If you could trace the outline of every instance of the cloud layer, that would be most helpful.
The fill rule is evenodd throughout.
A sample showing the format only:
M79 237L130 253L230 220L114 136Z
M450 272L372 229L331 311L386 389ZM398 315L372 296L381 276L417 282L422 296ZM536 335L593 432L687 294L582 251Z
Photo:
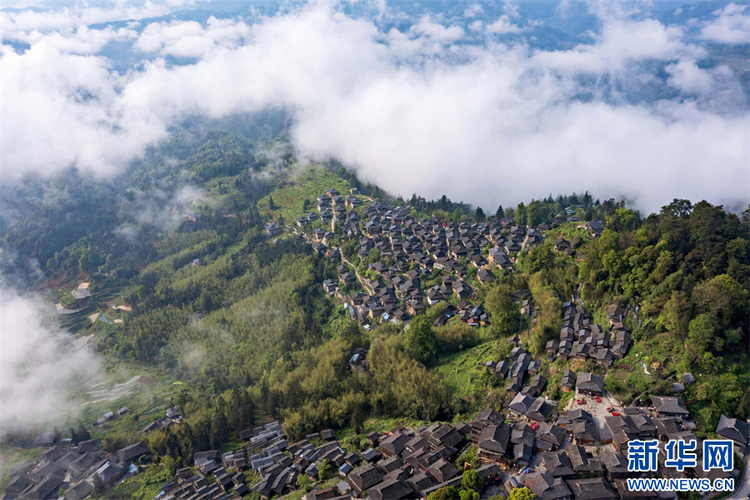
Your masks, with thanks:
M503 42L498 36L526 32L530 27L517 24L513 10L487 22L473 20L482 8L468 8L464 14L482 43L464 43L468 33L463 27L428 14L412 21L408 28L383 28L374 20L345 15L335 5L312 4L251 23L244 20L159 21L141 27L93 30L84 27L38 30L15 19L13 37L31 44L26 51L3 46L2 163L6 180L35 172L53 173L74 164L98 175L111 175L141 153L146 145L167 137L169 128L191 114L216 117L274 107L287 108L294 118L292 138L301 155L321 159L333 156L357 168L362 176L402 195L448 196L492 208L557 193L588 190L602 196L627 196L645 210L655 210L675 197L747 204L748 192L748 116L746 100L730 67L700 65L707 49L687 39L683 29L648 19L601 14L602 29L591 35L591 42L565 50L532 50L527 44ZM702 38L735 43L745 9L729 6L701 30ZM111 42L129 43L144 59L135 68L121 75L100 52ZM633 100L631 96L664 84L673 97ZM168 57L192 58L188 64L172 65Z
M53 322L49 308L38 298L20 296L4 287L0 292L0 438L12 431L42 429L47 425L58 424L66 418L75 416L80 405L72 400L76 395L99 371L98 357L85 348L76 350L70 346L71 336L50 326Z

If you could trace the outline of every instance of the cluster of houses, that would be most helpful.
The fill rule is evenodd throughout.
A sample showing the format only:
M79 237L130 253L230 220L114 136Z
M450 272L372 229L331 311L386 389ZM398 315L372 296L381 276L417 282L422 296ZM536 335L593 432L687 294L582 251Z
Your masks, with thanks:
M471 424L474 429L473 436L481 460L497 464L504 471L509 471L504 480L505 486L509 492L516 488L527 486L540 500L583 500L676 498L675 492L632 492L627 488L626 477L636 477L636 473L628 472L628 442L637 439L659 439L659 473L666 478L690 477L715 479L721 477L736 477L739 471L725 472L718 470L704 471L700 459L701 441L693 432L684 403L677 397L651 396L652 406L648 408L627 407L600 421L583 409L569 410L558 418L554 415L545 419L526 405L517 406L523 398L519 397L510 406L509 416L505 417L494 410L483 410ZM664 465L665 445L672 439L698 442L699 459L697 466L680 473ZM735 442L737 452L743 455L747 449L750 423L722 416L716 433ZM578 374L576 388L582 394L602 394L602 382L589 374ZM513 471L514 467L524 469L519 473ZM515 423L506 419L516 417Z
M215 450L195 454L195 469L198 475L191 475L189 468L181 469L175 478L161 488L165 499L188 499L192 500L221 499L243 496L250 492L258 492L264 498L271 498L285 494L297 488L299 477L306 477L313 482L324 482L330 486L317 488L306 495L308 499L353 498L365 495L374 500L410 498L424 498L439 487L461 484L461 472L453 461L470 443L471 426L467 424L456 425L437 423L417 429L398 427L387 433L370 433L367 437L371 447L360 453L346 452L334 438L334 433L329 428L307 436L301 441L289 445L279 422L273 422L261 427L241 433L240 437L249 442L248 447L221 455ZM489 481L498 477L500 471L496 465L487 464L476 471ZM262 479L253 485L246 484L245 473L249 468Z
M320 480L321 467L330 467L339 478L327 481L328 486L316 488L308 493L306 498L310 500L325 499L348 499L365 496L373 500L392 500L425 498L432 492L442 487L460 485L463 471L456 466L455 460L470 444L471 425L465 423L454 425L436 422L428 426L413 429L409 427L400 426L385 433L370 433L367 437L371 446L360 454L344 452L336 441L320 432L323 443L313 447L308 438L290 446L286 455L280 461L290 462L295 474L304 474L313 480ZM476 470L488 483L499 477L500 470L495 464L486 464Z
M553 249L558 252L563 253L570 257L582 260L584 256L579 252L575 251L571 242L561 237L555 240ZM576 226L577 228L586 230L592 238L601 236L605 225L603 221L598 220L596 221L584 222ZM578 218L573 217L565 219L568 221L579 222ZM560 224L560 216L553 221L553 224ZM547 227L547 224L539 224L542 228Z
M477 471L487 484L496 483L509 491L526 486L542 500L586 500L675 498L674 494L628 492L625 479L634 475L628 472L628 442L635 439L658 439L662 449L670 439L699 440L694 433L695 424L680 397L651 396L651 407L626 407L619 411L610 408L605 417L578 407L559 414L558 403L542 396L546 381L537 362L516 344L506 360L483 365L498 377L507 379L510 397L502 410L484 409L472 421L455 425L437 422L418 428L399 426L386 433L367 434L370 447L361 452L346 451L334 438L334 433L328 429L307 436L300 442L288 444L282 427L276 422L242 433L240 437L250 443L247 448L220 456L215 452L196 454L196 467L202 476L186 479L181 488L190 496L171 495L166 498L220 498L229 491L238 496L256 490L264 498L272 498L296 490L299 477L306 477L317 486L305 496L308 500L367 498L374 500L422 499L442 487L460 485L463 472L455 460L470 449L475 449L480 463ZM580 397L604 397L604 378L593 373L572 371L567 369L560 382L563 390L574 392ZM722 416L715 433L736 441L738 453L745 454L750 434L750 423ZM679 477L715 478L736 476L737 472L703 471L700 464ZM347 370L367 370L366 351L358 348L347 363ZM262 479L253 485L240 484L248 467ZM659 471L666 477L678 477L673 469L665 468L662 460ZM216 476L216 485L202 482L210 473ZM216 496L207 496L212 487Z
M114 484L128 475L138 473L133 463L150 452L143 441L125 447L112 454L105 452L98 439L85 440L72 447L70 439L61 439L57 432L44 432L39 434L33 442L33 446L47 448L37 459L24 465L12 473L14 478L0 499L5 500L41 500L49 498L59 498L57 491L64 490L63 497L67 500L78 500L88 497L93 490L95 476L107 487ZM140 431L141 434L168 427L180 421L182 417L177 407L167 409L164 417L156 419ZM101 425L127 413L128 407L123 407L115 412L108 412L95 423Z
M555 240L553 249L558 252L563 253L570 257L581 257L581 255L574 250L570 242L564 238L560 237Z
M177 471L176 477L161 487L160 498L178 499L205 500L211 499L224 500L245 496L249 492L246 482L245 474L239 469L230 474L225 467L218 467L210 473L204 472L198 467L198 474L193 474L188 466ZM211 451L195 453L196 459L216 458L219 452Z
M362 218L354 209L361 204L356 196L341 197L335 189L317 198L321 222L331 222L331 231L320 228L313 230L313 250L337 261L341 260L340 248L332 246L336 227L340 226L342 238L359 241L358 254L364 261L376 250L381 259L367 266L371 279L360 276L347 265L341 264L338 268L339 281L326 280L323 285L327 293L340 296L346 303L352 318L362 323L377 321L403 322L430 306L455 296L458 305L451 306L439 320L442 324L454 315L473 326L488 324L488 319L480 304L471 303L475 291L466 279L470 267L476 268L476 280L481 283L490 283L496 279L494 268L511 270L519 252L532 249L544 242L544 233L552 225L544 223L535 228L518 225L510 218L484 223L444 223L434 219L413 219L410 207L393 206L372 202L362 209ZM297 222L300 227L319 217L312 212L299 218ZM423 283L428 276L434 281L429 287ZM355 292L361 286L363 291Z
M544 432L560 439L567 435L574 439L566 446L559 446L543 451L544 444L537 435L537 445L540 452L540 465L534 472L508 477L505 484L509 490L522 486L528 487L538 498L546 500L583 500L676 498L676 492L633 492L628 489L626 479L636 477L636 473L628 472L628 441L640 439L658 439L660 448L658 473L664 478L678 478L687 477L715 479L721 477L736 477L739 471L725 472L718 470L703 471L700 455L702 448L700 439L685 425L688 412L680 398L651 396L652 406L648 408L627 407L615 415L605 417L599 428L589 413L581 409L569 411L554 424L548 424ZM666 443L672 440L697 441L698 458L697 465L682 472L665 466ZM722 416L717 434L735 441L738 453L745 454L750 424Z
M499 361L487 361L484 366L489 370L499 379L508 380L505 389L509 400L521 396L537 397L541 394L546 384L546 380L541 371L541 363L532 359L531 355L520 346L516 345L511 351L507 359ZM518 337L515 336L509 340L514 344L518 343ZM524 385L527 380L529 385Z
M458 304L451 306L438 320L439 325L456 315L471 326L488 325L488 318L480 305L472 302L474 290L466 279L470 267L476 268L476 280L482 284L496 280L494 269L512 270L519 253L533 249L544 242L546 230L568 221L577 221L561 212L553 221L541 223L535 229L516 224L512 217L480 223L456 222L443 223L436 218L413 218L410 206L390 206L373 200L365 206L353 187L348 195L344 195L334 188L317 197L318 214L310 212L298 217L296 223L300 228L319 220L323 227L312 230L312 244L315 251L339 263L342 259L340 249L333 244L338 234L345 240L355 240L359 242L358 254L361 259L368 259L373 251L377 251L381 261L370 264L368 268L377 278L371 279L361 276L348 265L342 263L338 268L338 281L331 279L323 283L325 291L342 299L353 319L368 326L371 322L390 321L399 324L422 312L428 307L455 296ZM582 224L594 237L600 235L605 223L601 221ZM554 248L574 255L570 242L559 240ZM269 238L281 234L282 228L271 222L266 228ZM428 275L433 280L429 286L422 283Z
M372 500L420 499L443 487L461 485L463 469L455 460L472 448L480 464L476 470L487 485L495 483L509 491L525 486L542 500L595 500L676 498L673 492L632 492L627 489L628 467L628 442L635 439L658 439L661 447L659 473L666 478L691 477L701 478L736 477L738 471L702 470L702 462L682 473L664 466L664 448L669 440L697 440L699 456L702 448L687 408L679 397L652 395L650 407L626 407L601 418L579 407L558 415L558 404L541 396L542 387L533 382L542 374L535 374L530 384L519 390L502 411L485 408L471 421L455 425L438 422L415 428L399 426L387 432L367 434L369 448L361 452L345 451L329 428L307 436L301 441L289 445L282 425L276 421L240 433L239 437L248 444L239 450L223 453L213 450L194 453L194 467L180 468L175 477L160 488L163 500L230 500L256 491L264 498L273 498L297 490L300 476L318 485L305 496L307 500L368 498ZM57 498L61 490L67 500L85 499L93 492L95 476L106 485L113 485L128 474L138 472L133 464L150 451L142 441L108 455L97 440L81 441L76 447L59 441L54 433L43 433L36 439L37 446L50 445L36 460L19 470L0 499L39 500ZM580 396L601 397L604 393L604 379L596 374L566 370L561 383L564 390L575 391ZM750 423L722 415L715 433L734 442L736 453L745 454L750 440ZM508 361L484 365L502 376L524 380L522 374L534 369L534 363L520 347L515 347ZM352 367L365 365L366 355L360 349L349 359Z
M497 465L506 475L504 482L509 492L518 487L528 487L538 498L548 500L587 500L657 498L657 493L629 492L625 479L634 475L628 472L628 442L635 439L658 439L662 450L659 471L667 478L690 477L715 479L719 477L735 477L739 472L703 471L701 461L683 475L663 466L664 448L671 439L692 440L700 441L693 432L697 427L680 397L653 395L648 408L628 407L618 411L614 408L592 414L582 408L575 408L558 415L558 403L541 396L546 382L538 364L519 346L517 337L509 340L516 344L506 360L486 362L484 366L497 377L508 381L505 390L508 395L503 413L490 409L482 411L472 423L472 441L477 447L480 460ZM579 398L591 397L600 401L605 394L603 377L597 374L566 369L559 384L564 392L575 391ZM744 455L750 443L750 423L722 415L715 433L735 442L737 454ZM580 332L579 340L592 338L595 348L601 329L592 323L582 308L566 304L566 320L563 333ZM625 330L623 324L624 311L616 305L608 308L608 315L615 331ZM557 346L548 345L548 356L551 360L557 352ZM675 498L675 494L658 493L659 498ZM691 374L686 374L683 383L695 382Z
M602 422L583 409L570 410L558 417L555 402L519 393L503 412L492 409L482 410L473 421L455 425L437 422L417 428L399 426L387 432L368 434L369 448L362 452L346 452L329 429L308 436L300 442L288 444L277 422L252 430L249 448L220 456L216 451L196 454L197 476L189 477L189 470L181 471L167 490L167 498L228 498L228 491L239 497L250 491L258 491L264 499L283 495L297 488L298 478L305 477L318 485L305 496L307 500L368 498L372 500L420 499L443 487L460 485L463 471L456 458L473 448L480 463L476 471L487 485L497 483L509 491L526 486L541 500L595 500L676 498L675 493L636 493L628 491L625 479L634 475L628 472L628 441L635 439L658 439L662 449L670 439L699 440L686 424L688 413L680 398L651 396L652 406L645 408L627 407L615 415L605 417ZM738 452L745 453L750 424L722 416L717 433L735 441ZM569 374L575 380L573 388L582 395L603 394L603 380L590 373ZM737 472L703 471L700 464L682 474L665 467L662 459L659 470L665 477L688 477L711 478L736 476ZM244 470L251 468L263 479L252 486L245 484ZM210 474L217 478L213 483L206 481Z
M283 492L288 486L294 487L296 476L290 478L288 474L280 475L276 471L283 451L287 449L285 433L280 423L275 421L265 425L239 432L239 438L248 443L246 447L222 454L217 450L202 451L194 453L194 469L187 467L180 469L172 480L161 486L160 498L167 500L224 500L246 496L251 490L244 472L251 468L265 479L251 488L260 491L267 497Z
M626 353L631 343L631 336L624 324L625 311L617 304L610 305L606 311L612 326L612 332L606 331L599 325L594 322L583 306L574 302L563 302L564 314L563 323L560 334L560 341L550 340L546 345L546 351L547 359L551 361L556 357L564 359L594 359L598 365L605 369L610 369L613 365L615 359L622 359Z
M171 408L167 409L165 415L152 421L139 431L143 434L154 431L168 428L178 423L183 419L180 410L176 406Z
M106 453L98 439L85 440L71 446L70 440L60 440L57 434L51 432L42 434L35 440L35 444L49 446L34 461L28 462L12 472L13 478L0 497L4 500L42 500L63 498L67 500L81 500L90 496L94 489L95 480L100 480L105 486L113 485L127 475L137 473L136 462L144 455L150 451L143 441L125 447L114 453ZM58 492L63 492L61 497Z

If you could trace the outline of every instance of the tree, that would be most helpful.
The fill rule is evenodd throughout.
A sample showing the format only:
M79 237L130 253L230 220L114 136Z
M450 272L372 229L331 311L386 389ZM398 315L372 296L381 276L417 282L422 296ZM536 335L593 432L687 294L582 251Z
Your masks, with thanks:
M303 474L298 476L296 481L297 487L304 490L308 492L312 490L313 485L312 480L305 474Z
M427 500L459 500L459 489L455 487L450 486L446 486L438 489L434 491L428 495Z
M527 218L527 212L526 207L523 203L519 203L516 212L515 216L515 220L518 225L525 225Z
M476 491L480 491L484 485L484 481L482 477L473 469L468 470L464 471L461 484L463 488Z
M477 222L481 222L485 220L485 214L482 209L481 207L477 207L475 213L475 219Z
M516 303L511 300L511 290L508 284L498 283L486 296L485 305L487 311L491 319L492 329L496 336L501 337L509 336L518 331L520 316Z
M661 210L661 214L668 217L687 218L690 214L693 208L692 204L689 200L679 199L675 199L668 205L664 206Z
M477 455L478 450L476 446L472 446L456 460L456 465L460 468L465 468L467 463L471 466L472 469L477 469L480 465L480 461Z
M75 430L71 427L70 430L71 440L73 444L77 446L79 442L79 438Z
M272 196L269 195L269 208L270 210L274 210L276 208L274 203L273 200Z
M224 412L223 405L215 410L213 418L211 422L210 433L211 447L218 448L225 441L228 433L228 425L227 418Z
M694 289L693 296L698 312L708 314L715 328L722 330L728 328L734 324L742 324L748 317L748 305L749 293L736 280L725 274L714 277L710 280L699 283Z
M335 477L334 469L328 461L324 459L318 465L318 475L319 479L324 481L333 477Z
M545 220L547 214L547 210L541 202L537 201L532 201L527 208L526 213L527 225L531 227L535 227Z
M714 340L714 329L710 317L705 314L700 314L689 323L688 345L693 348L698 356L703 356L703 354L710 350L711 345Z
M692 305L684 292L678 291L673 291L670 298L666 303L663 308L660 316L658 322L666 328L669 332L678 334L682 340L686 337L688 329L688 324L691 314Z
M517 488L511 491L508 500L537 500L537 496L527 487Z
M164 458L162 463L169 476L171 477L175 475L177 470L177 460L172 457L168 456Z
M495 217L498 219L500 219L504 218L504 212L503 207L504 206L500 205L499 206L495 213Z
M79 442L90 440L91 438L90 434L81 421L79 421L78 426L77 432L76 432Z
M614 231L621 232L637 229L640 218L640 215L638 211L621 207L620 207L610 216L606 218L606 227Z
M364 423L364 418L363 413L360 407L360 405L356 405L353 410L350 423L355 432L358 433L362 432Z
M468 490L464 489L459 491L459 500L480 500L481 496L480 496L479 492L472 490Z
M407 354L414 359L426 364L431 361L437 352L437 338L432 328L432 324L427 316L422 315L412 320L407 331L404 336L404 347Z

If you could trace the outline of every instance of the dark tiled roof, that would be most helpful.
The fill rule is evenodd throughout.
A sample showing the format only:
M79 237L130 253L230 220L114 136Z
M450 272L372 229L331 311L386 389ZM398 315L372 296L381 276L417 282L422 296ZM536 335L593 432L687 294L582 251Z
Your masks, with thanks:
M617 494L614 492L607 481L602 478L591 478L587 479L575 479L567 481L568 486L572 492L575 500L606 500L618 498Z

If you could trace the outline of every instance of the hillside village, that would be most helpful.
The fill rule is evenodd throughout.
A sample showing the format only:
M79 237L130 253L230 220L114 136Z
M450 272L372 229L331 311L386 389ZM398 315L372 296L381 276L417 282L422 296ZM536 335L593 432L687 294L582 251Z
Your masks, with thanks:
M628 441L635 439L659 439L661 452L657 477L740 478L750 439L750 423L722 414L713 433L733 441L736 455L733 472L704 471L700 465L680 473L664 466L664 446L671 439L701 442L699 425L680 396L697 380L689 371L669 373L671 390L623 402L610 393L605 380L634 345L630 329L642 326L641 310L610 303L604 316L594 317L579 293L560 298L562 326L541 352L528 352L528 330L536 323L540 308L527 289L517 289L510 296L522 315L517 334L495 341L506 345L505 355L462 369L480 372L504 395L502 404L448 421L436 421L418 425L406 422L366 435L366 442L354 447L343 429L322 428L298 441L289 438L283 421L266 421L233 435L231 449L198 450L159 486L155 499L199 500L240 498L339 499L363 498L380 500L459 498L459 490L476 492L481 498L506 497L517 488L527 488L540 500L649 500L678 498L674 492L637 493L627 490ZM443 220L423 215L409 206L380 203L352 188L348 194L331 189L317 197L317 212L304 212L290 226L277 222L264 223L264 232L271 246L282 245L285 238L309 243L316 255L332 263L338 278L315 283L345 311L345 316L369 331L381 325L395 325L398 332L408 331L412 320L437 305L442 308L432 325L464 324L478 331L493 325L477 290L517 270L521 256L548 241L558 258L580 263L586 258L573 243L550 232L567 222L592 240L601 236L606 225L601 221L580 221L573 206L534 227L519 225L510 217L476 222ZM46 450L15 470L0 500L26 500L103 498L119 484L138 478L157 459L147 444L149 436L184 425L180 407L170 407L164 415L150 418L137 432L139 441L108 453L100 440L79 429L77 443L58 432L41 433L33 444ZM85 282L64 298L75 310L58 303L58 312L66 318L97 310L91 299L99 290ZM108 294L107 313L87 316L92 324L110 322L122 329L124 314L134 311L130 305L116 306ZM349 352L343 373L369 375L369 349L358 347ZM100 428L128 411L126 407L102 417L88 429ZM548 369L553 363L566 368L550 383ZM551 384L559 385L560 400L549 396ZM189 256L191 270L200 269L201 259ZM73 347L83 348L91 337L82 336Z
M7 0L0 5L0 97L0 300L0 500L750 500L750 0L432 0Z
M327 280L323 284L326 293L337 296L345 305L352 319L369 327L371 323L389 321L399 324L408 322L410 318L443 301L450 302L444 314L434 322L438 325L455 316L471 326L489 325L489 319L475 295L475 285L493 283L497 270L511 272L520 252L528 252L543 243L548 230L565 222L578 222L595 238L605 229L602 221L580 222L572 207L548 223L544 222L533 228L515 224L513 217L482 223L446 223L434 218L413 218L409 206L392 206L358 196L355 188L345 198L334 188L317 197L318 214L308 213L297 218L295 232L305 230L314 250L339 263L339 281ZM375 260L365 266L356 267L347 259L337 241L354 241L358 243L356 253L360 261ZM555 241L555 250L574 258L580 258L566 239L560 238ZM266 226L266 234L273 239L282 234L283 228L273 222ZM521 303L528 292L518 289L512 297ZM525 301L524 309L533 320L535 316L534 306Z

